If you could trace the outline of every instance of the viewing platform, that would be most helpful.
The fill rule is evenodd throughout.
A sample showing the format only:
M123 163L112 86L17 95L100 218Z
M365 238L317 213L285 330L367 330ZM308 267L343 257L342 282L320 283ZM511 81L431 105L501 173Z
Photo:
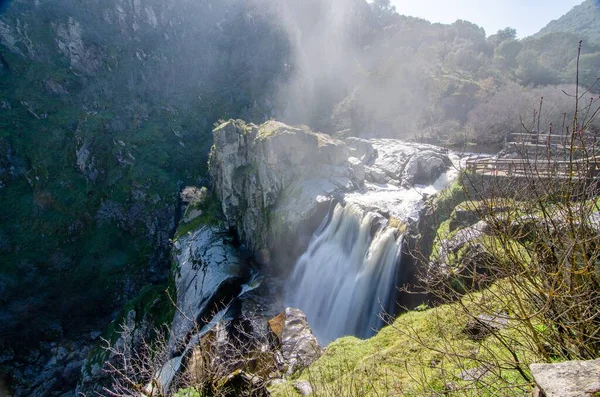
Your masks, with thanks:
M600 173L600 157L595 157L568 161L563 161L543 159L533 160L535 159L499 159L489 158L483 159L467 160L466 165L467 171L481 175L488 175L504 177L515 177L536 176L544 178L568 178L571 176L576 179L585 178L596 178Z
M475 174L503 177L522 177L533 176L543 178L568 179L584 179L597 178L600 174L600 147L595 136L583 136L576 134L572 137L568 135L554 135L546 133L516 133L510 135L514 138L505 144L507 148L515 148L518 154L527 158L489 158L466 160L466 170ZM579 154L577 158L570 161L565 159L571 149ZM583 149L588 149L591 153L583 153Z
M534 132L530 133L514 133L510 134L512 139L506 141L504 145L510 145L523 148L545 148L555 150L571 150L571 139L573 139L572 146L573 150L580 150L591 147L599 147L600 143L595 135L581 134L583 135L575 134L572 138L570 134L566 135L562 134L551 134L544 132L539 133Z

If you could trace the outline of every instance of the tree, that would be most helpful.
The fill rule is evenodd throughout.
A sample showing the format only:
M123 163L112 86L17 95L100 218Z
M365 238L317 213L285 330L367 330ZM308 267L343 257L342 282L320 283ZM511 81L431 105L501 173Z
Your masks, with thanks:
M596 52L591 54L585 54L581 56L579 67L579 73L580 79L584 86L590 87L592 92L600 92L600 87L597 83L600 76L599 69L600 71L600 52ZM567 73L572 74L574 73L577 67L577 60L573 60L567 67Z
M598 136L592 124L600 110L600 99L583 100L587 92L575 84L573 91L566 91L572 104L571 118L555 131L564 137L560 146L549 141L541 146L532 146L525 143L514 145L514 159L472 161L463 174L457 186L441 200L440 206L446 209L423 282L438 302L456 301L456 316L467 316L470 320L463 331L472 339L494 341L480 344L480 348L468 355L457 352L453 345L429 346L441 355L441 359L456 362L460 368L470 368L468 375L447 374L453 381L462 376L461 392L476 394L492 384L503 395L521 395L528 390L532 379L529 369L529 363L581 359L594 359L600 356L600 206L600 164L598 160ZM539 126L544 99L538 103L537 119L533 124ZM534 131L522 123L523 130L533 135ZM425 341L412 334L414 340L427 345ZM398 330L411 334L411 328Z
M509 39L501 42L499 46L495 50L494 57L494 61L501 67L507 69L514 69L517 65L517 58L523 47L519 41L513 39Z
M556 84L558 79L555 72L547 67L544 63L540 62L539 56L535 51L528 49L530 50L524 50L520 52L516 59L518 66L516 72L516 74L522 85L532 85L536 86L543 85Z
M488 41L496 47L505 41L510 40L517 40L517 32L515 28L506 27L505 29L501 29L495 34L488 37Z

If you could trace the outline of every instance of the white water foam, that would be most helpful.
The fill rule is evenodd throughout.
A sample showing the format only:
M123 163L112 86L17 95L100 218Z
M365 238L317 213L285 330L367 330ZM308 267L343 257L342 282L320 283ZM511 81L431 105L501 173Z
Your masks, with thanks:
M315 234L307 250L297 262L287 288L286 305L299 308L305 312L315 334L321 343L326 344L339 337L346 335L370 337L384 325L380 317L382 310L392 314L395 310L395 296L397 273L401 267L402 235L396 228L388 226L388 221L376 212L381 210L403 223L417 219L427 196L438 193L455 180L459 173L460 159L455 155L450 155L454 165L431 185L419 185L409 189L390 185L366 184L364 190L344 195L346 206L336 205L329 223L324 222Z

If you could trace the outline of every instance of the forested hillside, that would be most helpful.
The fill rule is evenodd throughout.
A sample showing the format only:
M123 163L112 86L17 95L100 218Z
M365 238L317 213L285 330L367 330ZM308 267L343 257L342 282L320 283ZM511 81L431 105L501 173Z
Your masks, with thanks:
M467 21L458 21L451 25L433 24L424 20L399 15L388 1L377 1L369 10L363 2L356 0L354 8L345 8L341 26L331 26L331 13L293 10L294 15L310 14L310 18L293 20L294 29L305 32L297 46L303 50L295 59L298 70L292 85L293 91L287 93L294 107L284 114L287 121L305 123L327 132L349 129L356 135L416 137L436 143L457 144L469 141L484 142L500 142L510 132L521 131L519 115L527 115L524 119L528 122L542 95L547 98L541 123L546 126L552 121L548 115L569 112L570 102L563 90L571 91L573 87L556 87L562 84L573 84L579 36L575 34L559 33L517 41L515 29L507 28L487 37L483 29ZM581 85L588 86L595 82L597 45L586 41L582 48ZM318 10L319 1L310 10Z
M352 134L414 137L440 143L499 142L508 132L520 129L519 114L530 114L540 96L545 95L547 114L561 114L569 108L569 100L561 92L569 87L543 87L549 85L572 83L579 35L560 32L519 41L510 27L488 37L482 28L463 20L447 26L399 15L385 0L369 5L362 0L338 1L343 9L327 6L319 0L311 0L311 6L260 1L210 3L185 1L124 3L117 1L83 3L73 0L60 4L13 1L0 18L0 124L2 220L0 234L3 263L1 289L5 328L18 329L18 323L45 311L50 322L58 311L74 321L97 304L109 311L120 301L111 291L128 291L125 296L133 295L141 283L160 279L166 261L164 250L173 227L179 185L202 178L212 124L220 118L239 117L259 121L273 116L330 133L350 128ZM594 82L598 46L584 42L583 83ZM45 324L43 316L35 324Z
M552 21L538 33L534 37L539 37L551 33L575 33L583 39L595 42L600 42L600 2L597 0L585 0L583 3L575 7L569 12L560 18Z
M174 229L178 192L183 183L192 183L203 177L209 145L207 138L214 122L223 117L263 118L273 110L267 99L278 79L284 77L283 65L287 44L261 13L237 2L220 2L211 6L205 1L154 2L86 1L43 2L14 1L0 18L0 235L1 274L0 285L3 341L8 341L6 333L27 341L46 338L40 330L52 329L60 333L102 317L136 294L143 284L167 279L169 239ZM246 12L254 12L252 20Z

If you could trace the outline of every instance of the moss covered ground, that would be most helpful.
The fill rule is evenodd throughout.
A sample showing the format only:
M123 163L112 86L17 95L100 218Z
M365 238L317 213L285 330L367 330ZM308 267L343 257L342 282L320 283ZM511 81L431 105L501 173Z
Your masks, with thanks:
M461 303L448 304L422 311L409 312L398 318L372 338L364 340L349 336L336 340L328 346L324 355L310 367L284 383L271 386L272 396L299 396L292 384L298 381L309 381L316 396L386 396L390 395L427 396L526 396L531 390L529 383L521 377L518 371L508 368L495 368L477 380L464 380L469 378L467 374L479 371L498 357L506 357L506 361L511 361L508 352L493 336L476 342L463 331L470 318L464 311L462 304L472 308L481 304L482 295L474 294L465 297ZM513 349L520 351L520 343L515 333ZM521 356L532 362L535 358L523 352ZM514 330L505 330L506 335Z

